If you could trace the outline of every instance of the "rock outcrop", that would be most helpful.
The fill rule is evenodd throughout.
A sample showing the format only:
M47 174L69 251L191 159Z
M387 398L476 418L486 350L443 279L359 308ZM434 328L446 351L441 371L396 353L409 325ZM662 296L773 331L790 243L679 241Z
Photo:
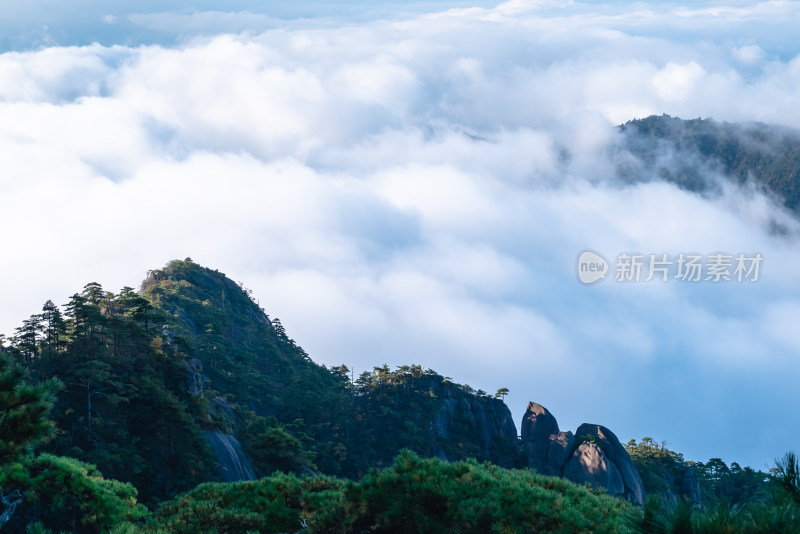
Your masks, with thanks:
M204 431L203 434L210 446L217 460L218 472L223 482L233 482L245 480L257 480L252 466L245 455L239 442L232 436L217 430L215 431Z
M510 410L501 400L483 396L467 395L457 387L442 382L439 377L431 378L426 387L441 400L441 405L436 412L430 425L435 445L432 455L452 461L462 459L464 455L463 446L468 445L474 448L473 456L481 460L487 460L505 467L513 467L515 463L515 448L517 440L517 429Z
M521 436L523 453L529 467L541 473L556 476L562 476L564 467L575 449L574 437L571 432L560 432L556 418L545 408L536 402L529 402L528 406L521 425Z
M571 431L559 432L550 436L547 457L547 463L546 467L549 474L556 476L562 476L563 468L570 459L570 455L575 448L575 437Z
M616 466L620 473L625 487L624 496L629 501L641 504L644 502L644 490L641 478L624 446L620 443L616 435L604 426L593 424L583 424L576 430L576 438L580 441L592 441L602 450L610 461Z
M187 378L187 389L194 397L202 393L204 380L202 362L196 358L192 358L188 361L184 360L184 364L186 368Z
M528 466L539 472L552 475L561 475L561 473L553 473L547 461L551 437L559 433L558 423L553 415L545 407L530 401L521 424L521 435L523 451L528 460Z
M687 468L676 483L677 490L679 495L688 499L693 505L698 507L702 505L700 482L696 474L691 468Z
M218 473L222 481L231 482L256 479L253 467L244 452L239 442L235 437L219 430L203 431L203 435L208 443L216 460ZM202 362L197 357L183 362L186 369L187 389L194 397L203 392L203 385L205 381ZM242 420L225 400L219 397L213 397L213 404L207 406L209 416L214 417L220 412L229 421L234 425L243 424Z
M605 489L609 495L616 497L624 497L625 489L623 479L615 464L608 459L601 448L591 442L584 442L579 445L564 468L564 477L578 484L587 484L596 489Z
M561 431L555 418L545 407L530 401L521 425L522 454L528 466L543 474L561 476L577 483L587 483L596 488L604 488L608 494L624 498L638 504L644 503L644 493L642 481L629 455L617 438L609 429L600 425L582 424L575 433Z

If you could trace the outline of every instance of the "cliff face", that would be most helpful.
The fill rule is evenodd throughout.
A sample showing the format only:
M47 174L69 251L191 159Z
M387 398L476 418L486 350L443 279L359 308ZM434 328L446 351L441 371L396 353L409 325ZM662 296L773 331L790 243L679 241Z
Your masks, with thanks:
M468 458L475 458L481 461L490 461L499 465L513 467L516 461L516 427L508 407L500 400L477 394L467 387L452 383L432 370L423 371L417 366L378 378L378 384L355 398L354 414L356 441L362 447L358 454L364 463L358 465L356 471L361 471L369 465L387 465L400 449L409 448L419 453L453 461Z
M487 460L505 467L512 467L515 462L514 454L517 437L516 427L509 409L501 400L464 394L456 387L447 387L440 381L432 380L430 386L441 400L441 406L436 412L431 423L431 429L435 445L432 454L449 461L464 458L464 441L468 442L467 450L478 452L474 456L480 460Z
M204 431L203 433L211 448L217 460L218 470L219 475L224 482L233 482L245 480L256 480L256 476L249 460L245 455L239 442L232 436L218 430L214 431Z

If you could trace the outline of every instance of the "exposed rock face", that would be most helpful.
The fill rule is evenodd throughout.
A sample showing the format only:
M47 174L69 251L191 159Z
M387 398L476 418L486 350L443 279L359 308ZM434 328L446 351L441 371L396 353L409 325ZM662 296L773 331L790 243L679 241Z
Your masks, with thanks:
M578 483L588 483L597 488L605 488L610 495L623 497L632 502L641 504L645 501L642 481L630 457L615 435L608 429L600 425L582 424L575 433L559 431L556 419L545 407L530 401L521 425L521 434L523 454L528 466L544 474L564 477Z
M645 485L645 495L657 495L667 507L674 507L682 500L686 500L696 507L702 506L703 502L700 487L700 481L692 468L677 462L659 462L655 464L651 462L647 462L644 468L648 470L648 485Z
M183 360L187 373L187 390L194 396L199 395L203 390L203 366L200 360L196 358L193 358L188 361Z
M702 504L700 482L695 472L691 468L687 468L684 472L680 480L677 484L678 492L681 496L687 497L694 506L701 506Z
M692 469L687 467L676 472L675 470L665 468L656 473L656 476L662 480L659 489L652 492L659 495L664 502L672 506L676 505L680 499L687 499L694 506L698 507L702 505L700 482L695 473Z
M239 442L232 436L218 430L216 431L204 431L203 433L216 457L218 466L218 471L221 477L224 482L232 482L244 480L257 480L251 464L245 455Z
M523 451L527 458L529 467L545 474L557 474L552 472L552 466L548 467L548 453L552 437L559 434L558 424L555 418L546 408L535 402L529 402L521 424L521 435Z
M579 445L564 468L564 477L578 484L586 483L596 489L605 488L609 495L617 497L624 496L625 488L622 477L615 464L609 461L601 448L592 443L584 442Z
M217 462L217 470L223 482L233 482L243 480L255 480L256 478L252 465L244 453L240 443L231 435L218 430L202 432L209 444ZM187 375L187 389L193 395L199 395L203 390L203 366L200 360L195 357L188 361L184 361ZM216 396L213 400L216 410L213 405L208 407L209 414L215 417L219 408L233 423L242 423L241 419L237 416L228 403Z
M560 432L556 418L545 408L536 402L529 402L521 427L521 436L523 452L529 467L547 475L562 476L564 467L575 450L575 442L573 432Z
M594 424L583 424L576 430L576 436L579 441L590 435L593 440L603 451L611 462L616 465L622 477L625 488L624 497L630 501L640 504L644 503L644 492L642 480L629 455L616 436L610 430L603 426Z
M480 460L488 460L505 467L514 467L514 451L517 440L517 430L510 411L502 400L485 397L478 397L465 395L454 387L441 383L441 379L433 379L429 387L443 402L434 416L431 425L435 446L431 454L447 460L456 460L462 458L461 451L451 450L455 442L459 441L459 433L462 439L466 436L471 445L477 447L475 456Z
M524 439L531 441L536 441L540 439L546 441L551 435L559 432L558 424L555 418L546 408L539 404L534 402L529 402L527 409L522 421L521 428L521 433Z
M547 453L546 473L555 476L562 476L564 467L570 459L570 454L575 448L575 439L572 431L567 431L551 435Z

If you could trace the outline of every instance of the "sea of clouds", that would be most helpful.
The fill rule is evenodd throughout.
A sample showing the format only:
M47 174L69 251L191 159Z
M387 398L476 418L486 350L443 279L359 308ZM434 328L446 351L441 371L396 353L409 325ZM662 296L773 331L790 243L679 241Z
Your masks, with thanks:
M721 195L699 196L648 176L632 183L617 179L619 123L653 114L732 121L759 121L800 128L800 45L792 24L800 15L796 2L667 6L651 4L589 4L513 0L499 5L386 11L372 17L335 16L279 19L262 13L201 10L107 15L101 23L167 34L162 43L140 44L128 33L96 43L44 43L40 38L0 54L0 226L2 230L0 331L8 335L49 298L60 304L92 280L112 291L138 284L149 270L188 256L245 284L272 317L280 317L288 332L318 363L347 365L359 373L374 366L418 363L490 393L508 386L507 402L518 421L529 399L548 406L567 430L587 421L608 425L623 441L647 435L701 461L713 456L761 468L800 443L800 430L791 418L798 403L800 293L798 223L757 192L726 187ZM576 259L585 248L597 251L613 262L618 253L759 253L765 257L757 283L617 283L610 279L585 287L576 277ZM775 234L775 221L790 231Z

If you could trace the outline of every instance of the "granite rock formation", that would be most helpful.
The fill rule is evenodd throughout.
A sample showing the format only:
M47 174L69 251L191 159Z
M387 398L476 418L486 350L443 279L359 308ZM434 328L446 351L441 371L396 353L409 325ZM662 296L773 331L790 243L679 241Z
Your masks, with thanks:
M460 459L464 456L458 444L468 442L475 450L474 456L481 460L487 460L505 467L513 467L515 463L515 448L517 440L516 425L509 409L500 399L468 395L455 386L442 382L441 378L431 376L424 387L436 396L441 403L430 424L434 446L433 455L451 461Z
M592 424L583 424L574 433L561 431L555 418L545 407L530 401L521 425L521 435L523 460L531 468L546 475L561 476L577 483L586 483L596 488L604 488L608 494L624 498L633 503L642 504L644 500L644 492L641 478L627 452L614 434L604 426Z
M583 424L576 430L576 436L579 441L590 441L596 444L605 454L612 464L616 466L620 473L624 484L624 497L630 501L641 504L644 502L644 490L641 478L624 446L620 443L616 435L604 426L593 424Z
M591 442L583 442L576 449L564 468L564 477L578 484L587 484L596 489L605 489L610 496L621 497L625 495L625 488L621 474L613 462L608 459L601 448Z

